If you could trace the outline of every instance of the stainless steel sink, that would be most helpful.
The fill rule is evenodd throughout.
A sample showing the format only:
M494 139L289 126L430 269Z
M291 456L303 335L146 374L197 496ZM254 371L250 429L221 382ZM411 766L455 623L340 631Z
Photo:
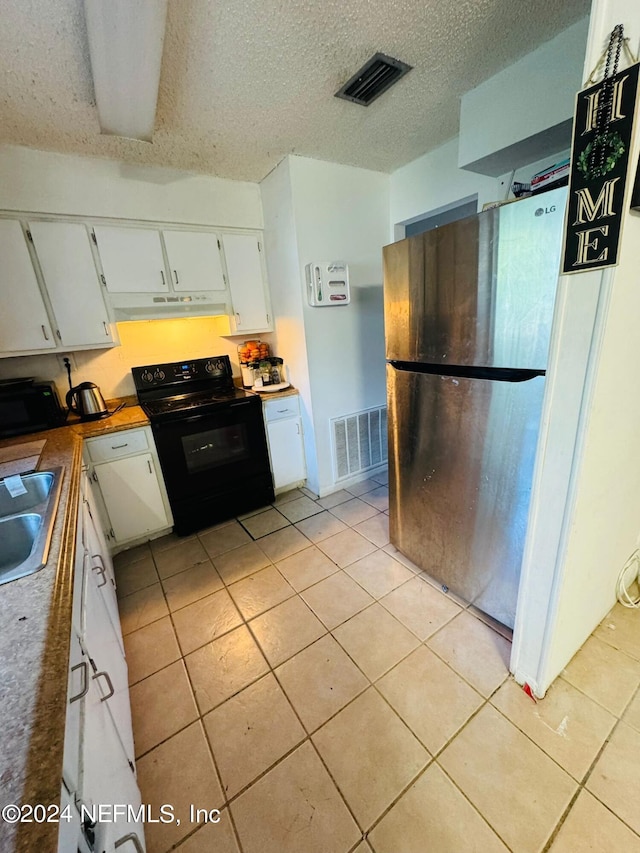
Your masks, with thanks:
M0 584L31 574L43 568L47 562L52 532L58 506L63 476L63 468L56 468L49 471L26 475L21 478L27 492L12 498L4 482L0 480Z
M0 480L0 517L25 512L30 510L37 505L43 503L50 493L55 477L53 472L48 471L21 476L22 483L27 493L15 497L11 496L4 482Z

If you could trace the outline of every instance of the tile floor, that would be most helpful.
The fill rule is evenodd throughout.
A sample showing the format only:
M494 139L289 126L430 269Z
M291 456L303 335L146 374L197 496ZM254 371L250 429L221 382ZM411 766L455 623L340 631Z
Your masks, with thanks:
M640 613L615 607L541 702L534 704L508 676L509 634L437 587L389 544L386 477L381 475L317 501L307 490L289 492L265 509L182 540L170 535L116 557L122 623L128 663L139 782L144 803L173 805L182 823L146 825L148 852L215 853L533 853L640 852ZM220 823L196 824L187 820L189 807L221 810Z

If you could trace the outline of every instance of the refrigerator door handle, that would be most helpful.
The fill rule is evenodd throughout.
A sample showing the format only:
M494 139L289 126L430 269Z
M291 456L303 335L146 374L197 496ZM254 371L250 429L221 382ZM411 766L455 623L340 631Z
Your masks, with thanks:
M525 382L540 376L545 376L546 371L529 369L464 366L390 360L386 363L396 370L414 373L459 377L473 379L512 382Z

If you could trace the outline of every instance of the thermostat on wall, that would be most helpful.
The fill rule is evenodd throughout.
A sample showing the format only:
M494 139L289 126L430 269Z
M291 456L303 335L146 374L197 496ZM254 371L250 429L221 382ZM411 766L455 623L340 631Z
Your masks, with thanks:
M338 261L306 264L305 270L309 305L316 307L326 307L344 305L348 305L350 301L350 296L348 266L346 263Z

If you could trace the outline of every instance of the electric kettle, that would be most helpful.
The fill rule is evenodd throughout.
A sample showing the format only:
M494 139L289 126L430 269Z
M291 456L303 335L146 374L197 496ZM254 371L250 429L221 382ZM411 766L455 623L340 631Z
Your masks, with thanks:
M94 420L107 417L110 413L98 386L91 382L84 382L69 391L66 396L66 403L69 410L78 414L83 421Z

